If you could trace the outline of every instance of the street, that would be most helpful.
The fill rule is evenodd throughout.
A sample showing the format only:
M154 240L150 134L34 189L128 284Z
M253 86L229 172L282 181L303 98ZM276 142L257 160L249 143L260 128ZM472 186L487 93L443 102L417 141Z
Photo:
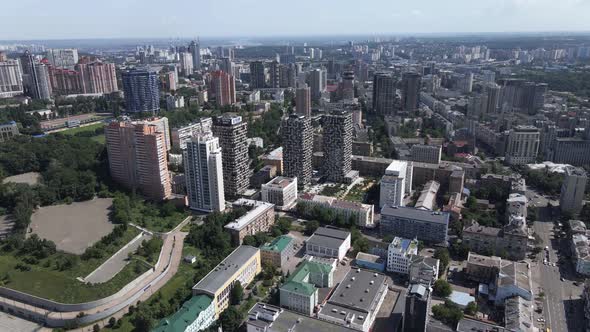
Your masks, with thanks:
M584 321L582 303L580 296L583 290L582 286L576 286L572 283L577 280L569 259L565 264L558 264L558 251L563 253L567 246L567 241L554 237L554 225L550 210L547 206L542 207L538 206L538 220L534 224L534 230L541 240L540 247L548 247L548 251L543 250L532 264L533 284L539 285L541 289L535 289L535 296L538 297L543 292L543 313L547 326L553 331L584 331L583 324L579 323ZM566 302L569 309L569 317L566 313ZM548 265L543 264L543 259L547 259ZM559 280L563 277L564 281Z

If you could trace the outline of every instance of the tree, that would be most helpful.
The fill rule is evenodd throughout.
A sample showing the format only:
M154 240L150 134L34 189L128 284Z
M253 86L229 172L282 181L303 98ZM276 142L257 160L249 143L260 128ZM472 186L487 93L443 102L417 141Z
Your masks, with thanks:
M472 316L476 314L478 310L478 306L476 302L472 301L470 302L469 302L464 311L466 313L464 314L470 315Z
M112 328L114 327L116 323L116 319L115 317L111 317L108 322L109 327Z
M93 332L99 332L100 330L100 326L97 324L96 323L93 327Z
M444 298L449 296L452 292L452 289L450 285L447 281L442 279L439 279L435 281L433 288L433 293L435 296L442 297Z
M230 300L233 305L238 305L242 301L243 295L244 293L243 288L240 282L236 282L230 293Z
M440 248L435 250L433 257L440 260L440 270L439 272L445 271L448 266L450 262L450 258L449 251L445 248Z
M153 318L153 314L150 307L146 305L138 305L135 316L133 319L133 324L136 330L140 332L149 332L153 326L154 322Z
M255 237L252 235L246 235L243 240L242 244L245 245L253 246L257 246L257 242Z
M219 318L219 322L223 329L223 331L230 332L237 331L242 322L243 318L242 313L236 308L231 306L222 312Z
M455 328L457 324L463 317L463 313L457 306L453 304L446 300L445 304L440 304L432 306L432 311L434 318L454 328Z
M312 235L319 227L319 222L315 220L310 220L312 221L307 221L305 226L304 233L306 235Z
M354 251L358 253L359 252L367 252L369 249L369 242L366 238L361 236L361 237L356 240L353 245Z

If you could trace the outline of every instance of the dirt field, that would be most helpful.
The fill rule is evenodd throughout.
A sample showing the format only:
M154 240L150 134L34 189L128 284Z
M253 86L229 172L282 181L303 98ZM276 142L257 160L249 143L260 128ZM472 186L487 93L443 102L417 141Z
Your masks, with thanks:
M90 246L112 231L114 225L110 223L108 216L110 207L112 204L112 199L96 199L89 201L72 203L71 205L60 205L43 207L37 210L31 217L31 224L32 232L27 235L34 233L40 237L53 241L59 250L75 254L81 254Z
M30 173L25 173L8 177L6 177L3 181L3 183L10 183L8 182L17 183L22 183L32 185L38 184L40 180L41 176L39 173L33 172L28 172Z

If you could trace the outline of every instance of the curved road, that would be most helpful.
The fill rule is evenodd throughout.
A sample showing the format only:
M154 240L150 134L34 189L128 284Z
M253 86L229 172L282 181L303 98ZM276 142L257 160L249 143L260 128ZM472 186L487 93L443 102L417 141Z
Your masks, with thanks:
M188 233L179 231L189 221L191 217L187 218L172 231L164 236L164 241L161 253L161 260L156 268L156 271L143 280L137 285L122 295L107 303L88 310L84 310L84 317L96 315L101 316L100 314L117 307L122 308L99 319L97 322L92 322L91 326L97 323L102 326L106 325L110 317L121 318L128 310L129 306L134 304L138 301L145 301L155 292L168 282L169 279L173 277L177 270L182 258L182 252L184 239ZM0 303L3 302L21 308L25 311L32 311L44 315L48 321L74 319L80 314L80 311L62 312L51 311L10 299L0 297ZM78 329L78 331L92 331L92 326Z

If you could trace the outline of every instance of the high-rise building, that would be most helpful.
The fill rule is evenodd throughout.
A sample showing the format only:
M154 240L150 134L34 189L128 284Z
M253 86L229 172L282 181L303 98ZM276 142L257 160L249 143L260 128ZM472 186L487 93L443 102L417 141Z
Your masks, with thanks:
M198 42L193 40L189 45L189 51L192 56L193 68L195 70L199 70L201 66L200 46Z
M76 70L80 72L80 76L83 93L89 93L93 94L98 93L107 94L118 91L117 76L116 78L115 65L112 63L104 63L99 61L89 62L81 62L81 63L76 66Z
M533 126L519 125L509 131L508 141L505 158L507 163L513 165L523 165L535 162L538 154L540 139L539 129Z
M186 148L186 143L191 140L192 137L202 134L209 133L211 132L212 124L212 119L208 117L200 119L196 122L190 124L183 127L176 127L172 129L171 134L171 139L172 145L176 148L181 150Z
M214 97L217 105L220 106L232 105L236 102L235 81L234 77L226 72L220 71L216 71L211 73L211 81L210 96Z
M23 84L23 79L19 62L18 60L6 60L4 61L0 61L0 98L9 98L24 93Z
M243 121L241 116L230 114L226 114L214 118L212 130L214 135L219 138L222 150L224 190L226 197L231 198L237 197L247 189L252 172L249 167L248 144L246 140L247 136L247 123Z
M297 114L302 115L309 117L311 116L311 96L309 87L305 86L296 90L296 110Z
M265 87L265 72L264 63L261 61L255 61L250 63L250 85L251 89L260 89Z
M123 71L122 74L123 89L126 103L126 111L131 113L142 112L158 112L160 107L159 102L160 98L159 93L159 81L158 74L153 70L146 68L137 68L129 70Z
M270 87L273 88L280 88L280 65L278 61L272 61L270 64L269 70L270 82Z
M378 114L385 115L394 114L394 105L395 101L396 93L395 81L392 75L387 73L377 73L374 75L373 86L373 110Z
M179 54L180 70L183 76L187 77L193 74L193 61L192 54L188 52L180 52Z
M25 51L25 53L20 57L21 67L23 75L23 88L25 94L35 99L50 99L52 94L48 68L45 64L36 62L35 58L29 51Z
M226 57L221 59L220 68L220 70L224 71L224 72L229 74L233 76L234 74L235 69L235 65L233 61L228 57Z
M417 73L413 72L407 72L402 74L402 109L406 112L412 113L418 111L421 83L421 75Z
M407 162L403 161L394 160L387 168L384 175L381 180L380 191L380 196L379 207L390 206L404 206L403 198L406 192L406 184L411 185L411 177L408 177L409 174L407 174L408 166Z
M487 113L497 113L499 106L500 90L500 86L494 83L490 83L485 86L485 92L487 96L487 105L486 109Z
M183 152L186 184L189 207L194 210L204 211L208 212L221 211L225 210L225 203L222 160L222 153L219 143L219 138L215 137L209 132L196 135L190 141L186 142L186 148Z
M325 91L326 87L325 83L325 79L327 76L326 70L322 68L323 69L315 69L310 72L310 79L309 77L310 84L311 98L313 102L318 103L322 97L322 93Z
M160 130L157 125L150 124L143 122L121 122L113 121L105 129L106 143L109 162L110 174L113 180L130 189L136 189L150 199L159 200L165 199L171 195L171 183L167 165L165 133Z
M80 73L74 70L63 68L58 68L50 66L48 68L50 82L53 94L58 95L80 94L84 93L81 83Z
M48 49L46 55L49 62L52 66L56 67L73 69L73 68L78 62L79 58L77 49Z
M581 210L583 205L583 201L585 197L585 191L587 180L588 180L586 172L582 168L568 167L566 168L565 177L562 186L560 196L560 207L561 211L573 214L579 213Z
M345 71L342 75L342 81L340 87L340 94L341 99L345 100L349 100L354 99L354 71Z
M290 177L296 177L298 180L298 185L301 187L311 182L312 172L313 136L313 128L311 122L311 118L306 116L292 114L287 118L282 121L281 127L281 131L283 147L283 175Z
M327 147L324 152L324 161L322 165L322 174L327 177L327 181L338 182L344 182L347 175L352 169L351 165L352 149L352 113L345 111L335 111L330 114L324 116L322 126L324 130L323 137L323 146Z

